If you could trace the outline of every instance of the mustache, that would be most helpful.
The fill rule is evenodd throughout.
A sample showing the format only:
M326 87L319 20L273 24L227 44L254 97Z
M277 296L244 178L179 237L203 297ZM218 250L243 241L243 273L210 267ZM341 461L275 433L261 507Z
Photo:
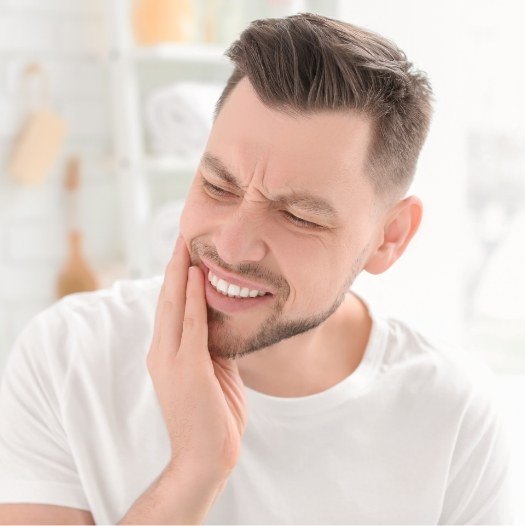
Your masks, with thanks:
M214 248L196 239L190 242L190 255L192 264L200 263L203 257L212 262L222 269L247 278L253 278L264 283L268 284L276 290L281 290L285 291L287 296L289 289L287 282L281 277L265 269L263 269L256 263L240 263L238 266L234 267L223 262Z

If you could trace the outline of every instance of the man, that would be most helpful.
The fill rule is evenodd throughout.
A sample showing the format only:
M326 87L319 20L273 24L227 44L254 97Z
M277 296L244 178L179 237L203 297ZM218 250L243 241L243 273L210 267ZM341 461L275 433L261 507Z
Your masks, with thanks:
M217 105L214 124L187 198L174 253L163 277L116 283L112 289L69 296L35 317L17 340L7 366L1 394L0 487L0 517L6 521L110 523L315 524L502 524L510 522L507 447L499 416L483 381L491 377L483 367L450 349L441 349L399 320L379 317L350 287L360 272L383 273L401 256L417 230L422 216L422 202L415 196L406 197L431 116L431 91L427 80L389 40L354 26L311 13L253 22L227 52L236 67Z

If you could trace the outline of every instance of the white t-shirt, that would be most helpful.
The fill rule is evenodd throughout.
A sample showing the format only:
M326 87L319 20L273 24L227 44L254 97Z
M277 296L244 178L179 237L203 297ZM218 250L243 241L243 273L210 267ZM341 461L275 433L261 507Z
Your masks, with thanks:
M399 320L378 316L368 304L373 321L371 333L361 364L349 377L321 393L297 398L272 397L246 388L249 417L239 461L203 524L510 524L514 513L510 499L508 438L487 384L493 376L488 368L458 350L437 346ZM96 523L117 523L160 473L170 458L169 438L146 366L157 300L163 276L146 279L117 281L110 289L67 296L32 318L18 337L7 360L0 391L0 502L53 504L90 510Z

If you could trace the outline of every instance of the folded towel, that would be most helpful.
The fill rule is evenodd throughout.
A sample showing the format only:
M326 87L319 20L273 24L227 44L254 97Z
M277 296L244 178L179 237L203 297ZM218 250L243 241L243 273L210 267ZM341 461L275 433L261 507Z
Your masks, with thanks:
M162 273L170 259L174 249L175 243L179 233L179 225L180 219L185 203L184 199L180 199L165 203L157 208L152 217L149 227L150 253L152 265L152 269L154 273Z
M212 126L212 120L214 107L224 87L222 84L216 84L186 81L176 83L153 90L147 98L145 105L145 123L149 141L149 150L156 155L173 155L183 158L194 158L200 156Z

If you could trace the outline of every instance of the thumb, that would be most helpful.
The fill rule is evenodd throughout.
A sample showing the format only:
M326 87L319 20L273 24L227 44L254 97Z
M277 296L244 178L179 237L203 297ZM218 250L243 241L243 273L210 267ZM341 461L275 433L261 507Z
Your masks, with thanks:
M188 278L186 288L186 298L181 340L180 348L176 356L194 357L211 362L211 360L208 349L208 336L207 311L205 295L204 278L202 271L197 266L191 266L188 270Z

